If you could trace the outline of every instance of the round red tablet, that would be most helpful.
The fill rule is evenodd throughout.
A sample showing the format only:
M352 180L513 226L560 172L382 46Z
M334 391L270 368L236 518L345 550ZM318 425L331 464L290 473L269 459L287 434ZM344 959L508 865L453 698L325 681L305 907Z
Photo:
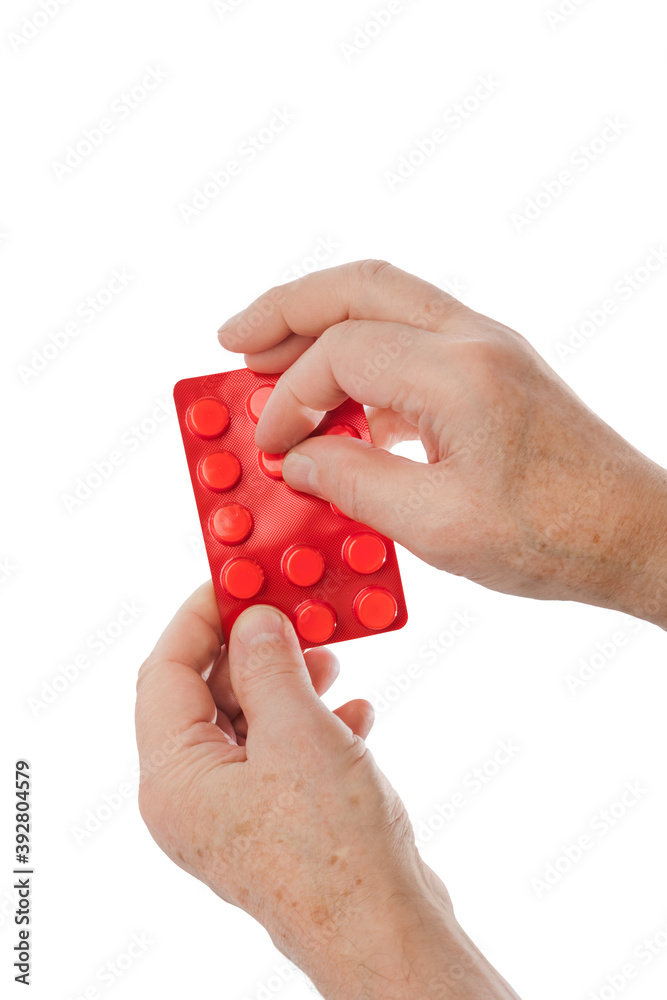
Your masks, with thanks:
M305 602L296 609L296 625L299 635L307 642L317 643L326 642L334 633L336 626L336 616L332 607L324 602L312 600Z
M282 467L284 458L286 453L275 454L259 452L259 465L263 472L270 477L276 479L282 479Z
M346 436L355 438L359 438L360 434L355 429L349 425L337 424L332 426L323 432L323 435L329 435Z
M319 550L305 545L295 545L285 552L282 561L282 570L287 579L296 585L304 587L312 586L318 582L324 574L325 568L324 558Z
M249 599L255 597L263 587L264 581L264 574L262 568L255 561L245 558L235 558L226 563L222 570L221 581L226 591L233 597L240 599Z
M396 600L390 592L383 588L371 586L366 588L358 593L354 601L353 608L356 615L361 624L370 629L379 630L386 628L392 624L396 616L398 608Z
M246 407L248 414L254 422L257 422L272 392L274 387L270 385L264 385L255 390L248 398L246 403Z
M199 472L201 481L211 490L222 491L230 489L237 484L241 476L241 465L236 456L229 452L214 452L206 456L200 464Z
M379 535L372 533L360 533L347 537L343 547L343 559L350 568L359 574L370 574L378 571L385 564L387 552L385 543Z
M228 407L220 400L213 397L203 397L192 404L187 413L187 423L191 431L201 438L209 439L217 437L223 433L229 425L230 419Z
M247 539L253 530L253 519L251 513L245 506L238 504L230 504L218 508L212 515L210 521L210 530L214 537L223 543L231 545L239 544Z

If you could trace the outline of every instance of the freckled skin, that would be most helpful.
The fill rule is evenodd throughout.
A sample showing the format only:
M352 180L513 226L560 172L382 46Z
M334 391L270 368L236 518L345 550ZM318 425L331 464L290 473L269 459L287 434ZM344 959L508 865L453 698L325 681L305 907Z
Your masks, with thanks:
M353 518L392 538L432 565L501 592L541 599L573 600L622 611L667 627L667 472L633 447L585 405L522 335L505 325L475 311L442 290L383 261L363 260L324 270L266 292L219 331L220 342L229 350L242 352L253 371L283 372L256 427L256 444L264 450L287 453L283 467L284 480L294 488L322 497ZM367 406L373 446L341 436L309 436L322 411L350 396ZM389 452L396 442L421 440L426 461L411 461Z
M205 721L214 715L211 689L192 668L197 658L189 649L201 629L201 671L220 653L216 599L210 584L192 596L196 612L184 614L184 625L174 624L186 647L180 665L169 638L143 666L138 685L137 732L142 761L177 732L180 718L181 734L161 768L143 770L138 804L156 843L179 865L205 883L224 900L248 912L264 925L277 947L305 971L327 999L353 1000L363 994L360 976L382 986L389 977L402 984L405 968L420 971L425 940L427 954L451 965L465 960L485 969L484 962L456 924L446 888L419 856L411 824L401 801L376 764L360 733L369 731L372 711L366 702L350 702L335 714L325 707L314 688L290 621L269 609L253 608L245 616L277 615L282 629L273 664L261 663L232 635L228 661L241 737L216 705L216 723ZM370 1000L385 1000L386 994L367 993Z

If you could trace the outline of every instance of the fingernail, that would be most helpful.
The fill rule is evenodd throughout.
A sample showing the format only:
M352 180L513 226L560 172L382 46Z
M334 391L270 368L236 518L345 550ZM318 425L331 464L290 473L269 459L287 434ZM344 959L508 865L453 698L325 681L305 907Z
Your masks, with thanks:
M293 489L309 492L315 491L315 463L309 456L296 452L288 452L283 462L282 470L283 478Z
M274 642L284 636L284 621L279 612L270 606L258 605L245 610L239 617L234 626L235 635L245 646L256 646L268 642Z
M235 324L242 312L237 313L223 323L218 330L218 334L222 333L229 329L231 326Z

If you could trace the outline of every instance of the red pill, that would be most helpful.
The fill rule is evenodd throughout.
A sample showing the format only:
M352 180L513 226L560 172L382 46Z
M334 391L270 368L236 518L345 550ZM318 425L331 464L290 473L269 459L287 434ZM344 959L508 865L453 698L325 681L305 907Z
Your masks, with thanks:
M221 575L221 581L226 591L233 597L240 599L249 599L255 597L260 591L264 584L264 574L262 568L255 561L245 558L235 558L224 565Z
M323 432L323 435L329 435L346 436L355 438L359 438L360 434L355 429L349 425L341 424L337 424L332 426Z
M385 563L387 552L385 543L379 535L371 533L362 533L348 536L343 547L343 559L350 568L359 574L370 574L378 571Z
M321 580L325 570L325 564L324 559L320 551L312 547L303 545L295 545L285 552L282 561L282 569L285 576L295 585L305 587L312 586Z
M203 397L192 404L187 413L187 423L191 431L201 438L210 439L220 436L229 426L230 418L229 411L226 405L218 399L213 397Z
M325 642L330 639L336 629L336 616L332 607L324 602L312 600L305 602L296 609L296 625L298 633L306 642L317 643Z
M353 604L354 611L360 623L370 629L379 630L389 627L396 618L397 610L397 603L395 598L387 589L372 586L366 588L358 593Z
M260 416L273 390L274 386L269 385L265 385L256 389L248 398L246 404L246 408L249 416L255 423L258 422Z
M239 460L231 452L222 452L214 452L208 455L201 461L199 472L201 481L210 489L216 491L227 491L237 484L241 476L241 466Z
M286 453L275 454L259 452L259 465L263 472L271 478L282 480L282 471L283 461Z
M253 530L253 519L251 513L245 506L238 504L230 504L219 508L212 515L210 521L210 529L213 536L223 543L231 545L239 544L247 539Z

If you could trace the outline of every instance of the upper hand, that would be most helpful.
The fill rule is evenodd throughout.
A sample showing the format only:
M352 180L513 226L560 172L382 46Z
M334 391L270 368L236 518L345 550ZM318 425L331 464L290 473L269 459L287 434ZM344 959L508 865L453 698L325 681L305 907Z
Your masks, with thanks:
M270 290L220 328L220 342L230 350L244 352L247 365L257 372L283 372L256 428L256 443L264 452L289 452L282 469L287 484L332 501L345 513L395 539L429 563L499 591L543 598L573 599L626 611L667 625L667 584L661 590L660 575L667 562L667 475L638 452L589 409L517 332L468 308L438 288L381 261L364 261L326 270ZM322 436L304 440L325 412L349 397L366 405L373 444L341 436ZM393 443L420 438L428 464L389 454Z

